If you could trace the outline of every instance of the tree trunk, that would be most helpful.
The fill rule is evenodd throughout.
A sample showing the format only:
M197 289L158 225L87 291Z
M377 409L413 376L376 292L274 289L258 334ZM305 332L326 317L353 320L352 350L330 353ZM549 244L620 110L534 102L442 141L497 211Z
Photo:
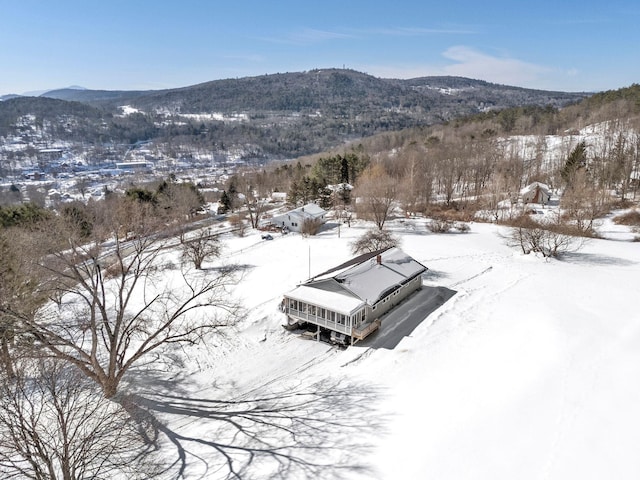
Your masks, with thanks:
M15 372L13 367L13 363L9 349L8 339L3 335L0 338L0 359L6 374L11 379L15 378Z
M110 399L116 395L119 382L116 379L108 378L101 384L104 394L105 398Z

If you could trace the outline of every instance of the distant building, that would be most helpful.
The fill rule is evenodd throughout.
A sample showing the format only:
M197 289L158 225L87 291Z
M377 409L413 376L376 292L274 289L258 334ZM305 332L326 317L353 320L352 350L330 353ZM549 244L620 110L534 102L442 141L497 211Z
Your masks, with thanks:
M545 184L538 182L534 182L529 185L523 188L520 192L520 196L523 203L527 203L546 204L550 201L551 195L550 188Z
M409 295L422 287L422 273L428 269L395 246L362 255L311 279L284 295L283 306L290 325L310 323L317 326L318 339L322 330L328 331L332 338L337 338L350 343L363 339L381 326L379 317L392 309Z
M116 168L125 172L125 173L130 172L151 172L153 165L145 161L132 161L130 162L116 162Z
M277 202L285 202L287 198L287 193L285 192L272 192L270 197L272 201Z
M291 231L297 232L301 232L305 222L316 222L325 223L327 212L316 204L311 203L304 206L273 217L270 221L272 225L278 228L285 228Z

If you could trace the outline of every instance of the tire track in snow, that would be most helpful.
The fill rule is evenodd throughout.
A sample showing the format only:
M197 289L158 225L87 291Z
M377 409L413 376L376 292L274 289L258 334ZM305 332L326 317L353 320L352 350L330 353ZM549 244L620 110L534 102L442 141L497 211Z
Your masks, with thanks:
M250 394L264 389L276 383L295 376L303 371L324 361L337 352L337 348L329 347L327 350L311 358L302 364L297 366L293 370L282 373L265 381L250 389L234 397L234 400L240 400L245 398Z
M492 318L490 312L494 311L492 305L500 301L500 297L507 291L515 287L523 281L530 277L530 274L521 274L498 290L491 292L488 296L477 293L486 288L486 285L481 285L475 288L458 290L447 310L436 316L431 323L431 328L435 327L435 331L427 336L427 341L436 343L451 336L453 332L461 329L462 337L458 337L458 342L471 335L478 327L482 319ZM494 267L490 266L480 272L460 281L454 283L450 287L463 284L485 275L492 271ZM443 317L450 321L443 325ZM485 317L480 316L486 313Z
M472 280L481 276L489 272L493 269L493 266L489 266L489 267L478 273L467 278L454 283L449 285L447 288L452 288Z

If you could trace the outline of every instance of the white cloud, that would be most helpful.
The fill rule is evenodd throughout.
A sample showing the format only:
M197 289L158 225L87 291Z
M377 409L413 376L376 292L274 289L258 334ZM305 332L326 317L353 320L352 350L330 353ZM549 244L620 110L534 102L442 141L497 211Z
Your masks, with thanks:
M493 56L467 46L453 46L442 52L442 56L450 62L443 65L425 64L383 65L376 65L362 66L362 70L377 76L387 78L414 78L424 76L458 76L478 79L501 84L536 88L540 88L543 78L551 74L552 70L547 67L527 62L506 56Z
M508 57L500 57L492 56L466 46L455 46L447 49L442 55L455 63L442 67L443 74L481 79L495 83L524 86L533 86L541 76L550 72L549 68Z
M338 39L352 38L352 35L343 33L322 30L312 29L307 28L297 32L291 35L291 37L294 41L298 41L304 43L312 43Z
M344 33L306 28L288 34L281 37L263 37L257 38L258 40L271 43L281 44L306 45L328 41L350 38L353 38L353 35Z

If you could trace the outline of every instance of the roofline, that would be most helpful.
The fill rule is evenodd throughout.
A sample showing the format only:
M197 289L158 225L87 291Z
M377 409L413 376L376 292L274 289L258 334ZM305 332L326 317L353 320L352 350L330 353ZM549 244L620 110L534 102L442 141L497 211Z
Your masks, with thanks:
M331 274L339 270L342 270L352 266L361 264L368 260L377 256L390 249L396 247L387 247L382 249L371 252L365 253L351 259L338 266L332 268L322 273L316 275L310 278L310 280L314 280L315 278Z
M340 265L315 276L309 279L301 285L310 285L323 280L316 280L316 278L332 274L337 271L342 270L359 265L391 249L396 248L400 250L397 246L393 246L362 254ZM387 291L401 287L410 281L424 273L428 268L420 262L411 257L409 257L423 269L411 276L406 276L402 273L391 267L388 263L382 262L381 266L403 277L403 281L395 283L388 288ZM380 302L385 297L382 296L374 301L372 299L362 298L349 287L347 283L338 282L334 275L325 280L332 280L340 285L342 289L359 299L366 305L374 306Z

